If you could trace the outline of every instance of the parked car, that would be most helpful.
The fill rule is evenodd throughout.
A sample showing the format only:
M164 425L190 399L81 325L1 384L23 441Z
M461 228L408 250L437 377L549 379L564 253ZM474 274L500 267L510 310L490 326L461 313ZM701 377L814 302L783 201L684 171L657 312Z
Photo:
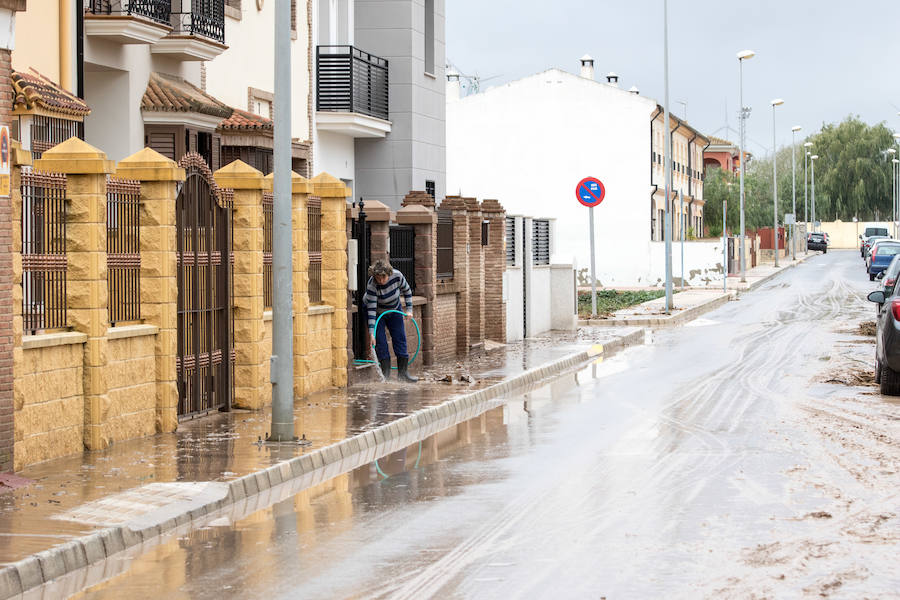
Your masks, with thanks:
M894 291L898 277L900 277L900 252L894 256L889 265L883 272L875 277L881 281L881 289L884 293L886 298L891 297ZM877 307L876 314L880 316L883 304L878 302Z
M880 240L871 247L867 261L867 270L870 281L874 280L876 276L886 269L895 256L900 252L900 243L892 240Z
M820 250L827 254L827 241L823 233L809 233L807 239L807 249L812 250Z
M864 260L868 260L868 255L871 249L871 246L876 242L885 239L891 239L886 236L870 236L865 238L863 244L863 256Z
M875 381L880 384L880 389L883 394L890 395L900 395L900 297L894 295L886 296L884 290L875 290L868 295L868 300L877 304L883 304L884 308L877 320L875 350Z
M864 233L859 236L861 257L865 259L866 253L865 244L868 239L873 236L888 237L888 229L883 227L867 227L864 231Z

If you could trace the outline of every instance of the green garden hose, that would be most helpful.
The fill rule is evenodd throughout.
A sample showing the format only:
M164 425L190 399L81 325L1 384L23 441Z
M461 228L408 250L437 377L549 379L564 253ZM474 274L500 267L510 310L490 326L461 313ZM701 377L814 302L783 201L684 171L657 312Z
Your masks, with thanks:
M418 323L411 315L410 317L415 327L417 335L417 346L415 351L409 361L410 366L413 363L419 352L421 347L421 332ZM396 313L404 316L407 314L399 310L392 309L383 312L377 317L375 325L375 331L377 332L378 325L382 317L387 314ZM377 361L362 359L355 359L354 362L363 364L374 363ZM374 353L374 345L371 347ZM392 369L396 369L398 367L392 367Z

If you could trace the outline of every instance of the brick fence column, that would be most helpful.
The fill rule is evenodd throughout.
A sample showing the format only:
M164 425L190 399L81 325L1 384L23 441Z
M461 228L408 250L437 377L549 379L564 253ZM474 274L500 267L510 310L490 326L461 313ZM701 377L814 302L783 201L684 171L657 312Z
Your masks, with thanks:
M326 173L321 173L311 180L313 194L321 198L322 208L322 301L335 309L332 318L332 385L342 387L347 385L347 330L348 326L347 311L347 287L348 283L347 262L346 209L350 190L340 180Z
M364 201L364 210L366 214L366 221L369 227L371 234L371 238L370 265L377 260L388 260L389 256L389 230L391 218L391 213L389 208L384 204L378 201ZM365 281L361 283L365 287Z
M397 224L413 226L415 235L414 262L416 289L414 293L425 298L426 304L422 307L421 330L421 349L423 364L427 366L434 363L435 342L434 335L434 318L436 287L436 238L437 216L433 210L423 205L409 205L400 209L396 214Z
M484 345L484 313L483 309L484 287L484 249L481 244L482 234L482 213L480 203L474 198L464 198L468 215L469 237L468 293L469 297L469 347Z
M141 251L140 297L142 321L160 328L155 342L156 368L156 429L159 433L176 431L178 422L177 417L178 397L176 363L177 349L177 300L176 183L184 181L186 172L174 162L150 148L145 148L118 163L117 177L141 181L140 233Z
M470 341L469 280L468 258L469 238L468 214L464 199L457 196L449 196L440 204L440 209L450 211L453 222L453 282L457 289L456 302L457 345L456 352L458 356L466 356L469 351Z
M84 444L90 450L103 449L109 445L110 433L106 427L105 417L109 410L108 386L105 373L108 361L106 333L109 325L108 319L106 182L107 176L115 171L115 163L105 158L107 154L74 137L43 153L42 159L35 161L35 170L63 173L67 175L66 249L68 262L67 273L67 310L68 320L73 329L87 335L84 351Z
M233 293L234 344L236 356L234 381L235 391L234 404L241 408L258 409L264 405L266 396L264 388L269 385L268 365L264 364L263 340L265 331L263 317L264 307L263 284L263 219L262 196L265 185L262 173L238 159L214 173L215 181L220 187L234 190L233 219L233 246L234 260Z
M489 229L488 244L485 248L484 257L484 299L483 303L484 325L484 338L502 343L506 342L506 305L502 298L503 282L503 276L506 268L505 237L506 212L497 200L486 199L482 203L482 212L485 219L489 221Z

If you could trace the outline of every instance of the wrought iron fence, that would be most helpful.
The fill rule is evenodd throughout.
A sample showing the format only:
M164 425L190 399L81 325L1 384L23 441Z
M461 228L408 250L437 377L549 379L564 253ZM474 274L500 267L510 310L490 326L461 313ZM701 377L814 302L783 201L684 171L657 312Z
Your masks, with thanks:
M407 226L391 226L389 230L389 236L390 260L391 266L402 273L408 282L411 289L415 291L415 236L413 227Z
M140 269L141 265L140 242L140 182L132 180L109 178L107 182L107 266L109 323L114 326L118 322L136 321L140 319Z
M171 0L86 0L84 5L86 13L97 15L134 15L144 17L163 24L169 24L171 9Z
M171 24L173 28L173 33L179 34L199 35L221 43L225 42L224 0L190 0L191 11L187 12L171 13ZM188 4L187 0L183 0L183 8Z
M387 120L389 116L388 61L351 46L318 46L316 51L317 85L317 111L338 111L359 113Z
M44 152L72 137L84 138L84 126L83 122L38 115L34 115L30 128L32 159L39 159Z
M268 192L263 194L263 214L264 218L263 227L263 284L264 308L272 308L273 292L273 265L272 260L273 238L273 218L274 194Z
M454 275L453 246L453 221L450 210L437 210L438 216L436 238L437 279L452 279Z
M22 168L21 181L22 209L22 253L23 329L31 335L43 330L63 328L67 326L66 300L67 296L66 213L66 175L38 172Z
M310 197L308 204L308 228L309 284L308 291L310 304L322 303L322 248L321 225L322 218L320 198Z

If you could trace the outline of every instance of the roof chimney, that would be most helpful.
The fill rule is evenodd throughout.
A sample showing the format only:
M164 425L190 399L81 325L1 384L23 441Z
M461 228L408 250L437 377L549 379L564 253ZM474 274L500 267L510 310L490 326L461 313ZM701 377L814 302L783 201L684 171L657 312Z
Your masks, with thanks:
M594 80L594 61L590 55L586 54L580 59L581 65L581 76L587 79Z
M639 95L640 94L639 90L636 86L632 86L629 90L629 92L635 95Z
M446 85L446 97L447 101L454 102L460 99L461 86L460 85L460 74L456 69L451 66L446 71L447 84Z
M609 72L606 76L607 82L615 87L618 87L618 75L614 72Z

